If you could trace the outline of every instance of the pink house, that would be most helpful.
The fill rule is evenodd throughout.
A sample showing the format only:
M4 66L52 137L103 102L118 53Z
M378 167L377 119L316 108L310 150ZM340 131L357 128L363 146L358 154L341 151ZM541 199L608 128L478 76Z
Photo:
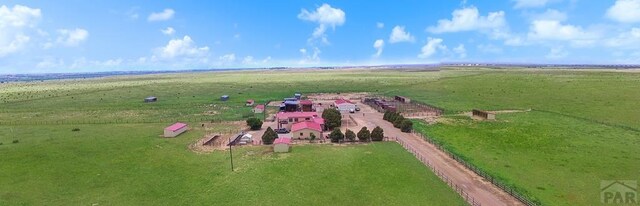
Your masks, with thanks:
M291 129L292 125L299 122L303 122L308 121L315 122L319 124L323 127L324 127L324 119L318 116L319 115L315 112L281 112L277 114L276 115L276 119L278 123L278 128L282 128Z
M310 139L312 133L314 135L316 139L320 139L323 137L322 134L323 129L322 125L314 121L303 121L305 122L300 122L293 124L291 130L292 138L297 139Z
M188 129L187 124L178 122L164 129L164 137L175 137L183 133Z

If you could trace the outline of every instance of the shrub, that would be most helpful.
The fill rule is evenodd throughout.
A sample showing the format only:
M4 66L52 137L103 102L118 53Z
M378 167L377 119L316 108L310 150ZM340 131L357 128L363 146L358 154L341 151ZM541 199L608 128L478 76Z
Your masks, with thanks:
M352 131L348 129L347 129L345 133L345 137L347 140L352 142L355 141L356 137L356 134Z
M371 136L371 134L367 127L362 127L362 129L357 133L357 137L359 140L364 142L369 140Z
M316 138L315 134L314 133L310 133L310 142L314 142Z
M263 122L260 119L253 117L246 120L247 126L248 126L252 129L250 130L260 130L262 126Z
M322 114L322 117L325 121L325 126L329 129L333 129L341 126L341 122L342 116L338 110L333 108L328 108L330 109L325 109Z
M330 133L329 138L330 138L332 142L339 142L344 139L344 135L339 128L334 128L334 130Z
M392 122L394 127L396 128L400 128L402 123L405 119L403 116L399 115L398 115L396 119Z
M75 128L71 130L74 132L80 131L80 129L79 128Z
M261 137L264 144L267 145L273 144L274 141L277 137L278 136L276 132L270 127L269 126L265 132L262 137Z
M15 144L20 142L19 141L19 140L13 140L12 144L13 143Z
M384 137L384 134L383 129L378 126L372 130L371 135L371 140L374 141L382 141Z
M413 123L413 122L408 119L404 119L400 125L400 127L401 131L407 133L412 131Z

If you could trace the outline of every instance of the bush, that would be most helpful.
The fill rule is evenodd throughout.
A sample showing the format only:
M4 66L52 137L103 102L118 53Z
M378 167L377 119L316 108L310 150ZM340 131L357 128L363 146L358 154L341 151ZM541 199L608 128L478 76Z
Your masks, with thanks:
M329 138L330 138L332 142L339 142L345 138L344 135L339 128L334 128L334 130L330 133Z
M328 108L330 109L325 109L322 114L322 117L325 121L325 126L329 129L333 129L341 126L341 122L342 116L340 112L337 109L333 108Z
M261 137L264 144L267 145L273 144L274 140L278 137L277 133L270 127L269 126L265 132L262 137Z
M247 126L248 126L252 129L250 130L260 130L262 126L263 122L260 119L253 117L246 120Z
M384 113L383 118L383 120L388 121L389 121L390 111L386 110Z
M13 140L12 144L13 143L15 144L20 142L19 141L19 140Z
M392 122L394 127L397 128L401 128L401 126L402 122L406 119L403 117L404 116L398 115L396 119Z
M408 119L404 119L400 125L400 127L401 131L407 133L412 131L413 123L413 122Z
M314 142L316 138L315 134L314 133L310 133L310 138L309 136L310 142Z
M80 131L80 129L79 128L75 128L71 130L74 132Z
M362 127L362 128L357 134L358 139L363 142L369 141L371 134L367 127Z
M383 129L378 126L372 130L371 135L371 140L374 141L382 141L384 137L384 134Z
M356 134L352 131L348 129L347 129L345 133L345 137L347 140L352 142L355 141L356 137Z

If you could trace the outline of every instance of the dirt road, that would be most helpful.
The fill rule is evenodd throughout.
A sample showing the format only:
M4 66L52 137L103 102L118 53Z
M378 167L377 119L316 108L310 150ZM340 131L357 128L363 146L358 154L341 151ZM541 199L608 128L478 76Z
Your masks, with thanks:
M358 103L361 111L352 115L358 124L358 126L349 125L349 128L357 132L361 126L367 126L371 131L375 126L379 126L384 129L385 136L394 137L414 148L414 152L425 158L430 164L429 166L433 169L440 172L452 183L459 187L472 198L475 202L485 206L518 205L524 205L519 201L465 167L438 149L433 145L413 134L400 132L400 130L393 127L391 123L387 122L382 119L383 114L377 112L370 107L364 104Z

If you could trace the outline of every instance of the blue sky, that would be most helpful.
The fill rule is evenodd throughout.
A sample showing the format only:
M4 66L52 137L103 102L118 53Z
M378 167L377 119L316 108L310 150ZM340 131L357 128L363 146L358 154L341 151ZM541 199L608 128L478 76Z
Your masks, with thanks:
M640 59L640 0L562 0L442 1L431 0L381 1L234 1L228 0L206 1L98 1L61 0L57 1L0 1L0 73L81 72L123 70L165 70L285 66L294 67L456 62L552 63L638 63Z

